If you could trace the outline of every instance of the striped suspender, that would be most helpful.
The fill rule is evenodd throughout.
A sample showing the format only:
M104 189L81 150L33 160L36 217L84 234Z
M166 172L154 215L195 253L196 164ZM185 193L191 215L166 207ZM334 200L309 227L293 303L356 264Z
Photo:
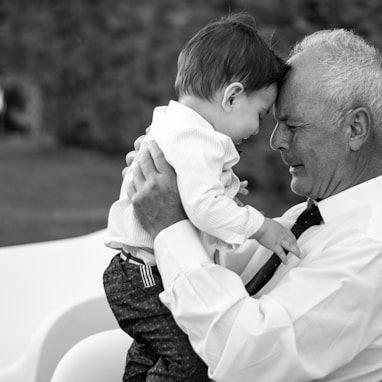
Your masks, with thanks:
M145 288L147 288L152 287L156 285L155 280L152 273L152 267L148 265L144 264L139 264L140 268L140 271L143 283Z

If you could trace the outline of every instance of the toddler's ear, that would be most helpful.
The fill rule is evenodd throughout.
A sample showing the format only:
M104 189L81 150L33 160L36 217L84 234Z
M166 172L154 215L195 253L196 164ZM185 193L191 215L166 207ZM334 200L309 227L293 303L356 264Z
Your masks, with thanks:
M239 82L236 82L229 84L224 91L223 97L222 100L222 106L225 111L229 112L231 111L233 106L236 102L237 101L237 97L244 92L244 86Z

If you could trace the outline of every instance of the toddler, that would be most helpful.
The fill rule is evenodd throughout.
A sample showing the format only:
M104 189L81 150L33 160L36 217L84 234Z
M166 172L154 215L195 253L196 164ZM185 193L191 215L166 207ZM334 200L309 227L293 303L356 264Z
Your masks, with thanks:
M286 71L286 65L267 45L256 31L254 20L248 15L240 14L226 17L207 25L188 42L179 55L177 75L175 85L178 101L170 101L168 105L155 108L150 128L144 140L155 140L176 172L179 191L183 205L189 219L198 229L207 252L215 262L219 262L219 255L235 256L235 249L251 237L280 256L281 260L286 261L285 251L291 251L299 257L300 253L293 234L276 221L268 218L251 206L238 204L235 198L246 185L233 173L233 166L239 162L237 147L242 141L258 133L260 121L270 110L276 99L278 86ZM131 180L133 163L124 178L119 199L110 208L106 245L121 252L112 260L104 275L105 290L110 305L122 329L135 339L128 353L123 381L208 381L207 368L192 349L187 337L177 326L170 313L160 302L158 295L163 289L155 261L152 238L143 229L135 218L133 209L126 193L126 186Z

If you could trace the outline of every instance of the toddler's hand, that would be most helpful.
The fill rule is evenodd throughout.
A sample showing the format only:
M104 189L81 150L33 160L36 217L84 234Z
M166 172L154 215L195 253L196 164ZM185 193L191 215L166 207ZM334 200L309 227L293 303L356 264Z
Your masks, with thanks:
M233 199L236 203L238 206L243 207L246 205L237 197L233 197L235 198Z
M248 180L243 180L245 181L240 181L240 187L238 193L239 194L244 195L248 195L248 188L247 190L248 184Z
M261 227L253 236L260 244L276 253L284 264L288 263L287 257L285 251L291 252L298 257L301 258L301 253L299 248L295 237L292 232L276 221L269 218L265 218L263 225Z

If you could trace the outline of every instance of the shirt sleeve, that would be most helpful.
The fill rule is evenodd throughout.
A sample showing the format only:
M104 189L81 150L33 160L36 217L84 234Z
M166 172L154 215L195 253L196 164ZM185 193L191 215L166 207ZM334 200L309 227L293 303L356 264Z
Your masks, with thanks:
M162 148L167 160L174 168L177 174L178 187L182 202L187 215L194 225L202 231L218 238L229 244L236 245L242 244L260 228L264 221L264 215L251 206L238 206L233 199L238 189L231 196L227 195L226 188L235 176L231 167L238 162L238 155L233 145L228 145L226 140L220 139L216 136L216 132L211 132L206 129L197 129L189 128L181 131L173 136ZM228 184L224 185L224 179Z
M257 298L248 296L240 277L234 273L211 262L200 244L196 232L187 220L163 230L155 239L155 251L165 289L160 296L161 300L171 311L177 323L188 336L194 348L209 367L210 378L217 381L234 381L251 382L255 379L271 382L286 380L297 382L322 378L349 362L372 341L370 326L381 325L381 304L374 309L366 297L379 281L378 270L375 266L375 258L380 255L369 241L364 242L362 247L370 258L359 262L360 255L355 248L359 248L359 237L353 242L322 252L319 257L303 266L292 269L270 293ZM350 261L352 267L344 267L344 261ZM362 278L362 272L366 272L367 277Z

